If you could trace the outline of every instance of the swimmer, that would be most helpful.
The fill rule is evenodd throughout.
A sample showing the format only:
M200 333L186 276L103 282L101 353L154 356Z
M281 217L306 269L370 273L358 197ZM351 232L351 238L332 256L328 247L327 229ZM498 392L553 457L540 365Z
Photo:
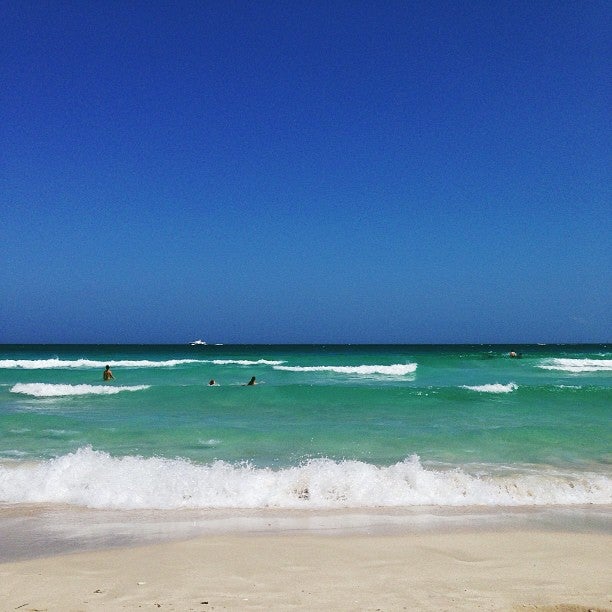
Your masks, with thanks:
M256 382L256 378L254 375L246 385L247 386L252 386L257 384Z
M103 373L103 379L104 381L108 381L114 378L109 365L106 365L106 367Z
M214 379L211 379L208 384L210 386L216 386L217 383L216 382Z

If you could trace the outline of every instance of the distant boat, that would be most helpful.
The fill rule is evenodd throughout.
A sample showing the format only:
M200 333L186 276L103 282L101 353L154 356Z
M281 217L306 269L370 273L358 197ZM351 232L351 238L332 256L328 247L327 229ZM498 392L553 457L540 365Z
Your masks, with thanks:
M191 346L195 346L206 345L208 344L204 341L200 339L199 339L190 343Z

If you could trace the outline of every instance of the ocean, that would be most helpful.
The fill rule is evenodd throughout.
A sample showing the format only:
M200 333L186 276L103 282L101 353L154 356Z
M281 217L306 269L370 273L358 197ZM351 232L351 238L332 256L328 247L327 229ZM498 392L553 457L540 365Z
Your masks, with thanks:
M0 345L0 505L39 504L114 510L241 509L315 510L396 508L604 507L612 503L612 348L608 345L303 345L36 345ZM115 379L104 383L101 372L109 364ZM256 386L245 385L255 375Z

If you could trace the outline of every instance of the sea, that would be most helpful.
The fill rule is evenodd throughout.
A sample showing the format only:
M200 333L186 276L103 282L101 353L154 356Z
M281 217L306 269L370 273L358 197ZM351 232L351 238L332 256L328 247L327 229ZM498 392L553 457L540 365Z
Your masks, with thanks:
M608 518L612 495L612 345L194 345L0 345L0 506L37 505L116 510L228 510L261 509L294 510L460 508L600 508ZM104 383L102 373L108 364L115 378ZM245 384L255 375L257 385Z

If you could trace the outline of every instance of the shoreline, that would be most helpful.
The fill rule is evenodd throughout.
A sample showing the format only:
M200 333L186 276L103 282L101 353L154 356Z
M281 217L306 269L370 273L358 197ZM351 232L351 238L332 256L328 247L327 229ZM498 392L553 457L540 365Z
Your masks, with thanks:
M134 610L147 608L173 610L253 609L280 610L518 610L579 611L612 609L609 573L612 557L612 536L608 534L531 530L501 530L472 528L460 531L377 535L301 533L254 533L201 536L187 540L69 554L0 564L0 594L6 609L35 610Z
M266 535L270 536L309 535L324 537L343 536L400 536L426 534L448 534L486 530L498 532L518 531L584 533L612 536L612 505L487 507L478 506L456 507L423 506L405 507L302 510L274 509L215 509L136 510L94 509L84 507L50 504L0 504L0 563L90 551L152 545L204 537Z

